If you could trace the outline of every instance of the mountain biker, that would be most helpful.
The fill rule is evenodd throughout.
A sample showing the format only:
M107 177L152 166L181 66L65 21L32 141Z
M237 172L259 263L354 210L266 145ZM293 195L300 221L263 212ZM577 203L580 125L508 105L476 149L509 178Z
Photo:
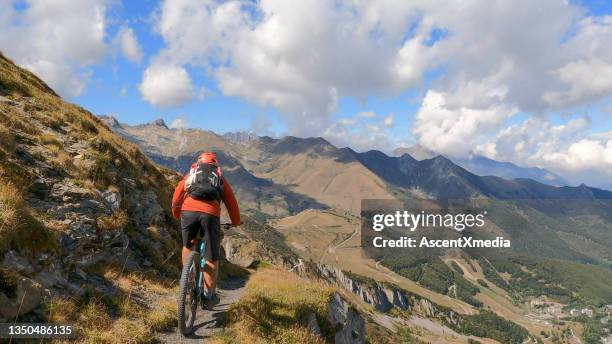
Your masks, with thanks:
M195 238L199 236L208 238L206 253L206 265L204 271L204 284L208 292L203 295L206 304L209 308L220 301L216 293L216 286L220 253L221 234L220 225L221 200L225 205L230 217L232 226L237 226L241 224L239 208L231 186L222 174L215 154L211 152L203 152L192 166L191 173L187 173L175 189L172 201L172 213L175 218L180 218L181 222L183 249L182 247L182 265L188 264L187 259L194 248ZM201 164L213 165L221 178L219 198L210 200L191 197L187 189L188 179L194 170Z

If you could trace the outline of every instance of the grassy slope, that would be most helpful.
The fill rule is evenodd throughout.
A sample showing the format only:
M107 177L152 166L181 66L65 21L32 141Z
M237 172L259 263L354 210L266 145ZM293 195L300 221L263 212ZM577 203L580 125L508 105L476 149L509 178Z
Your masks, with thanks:
M264 138L253 143L245 153L257 156L257 160L244 159L245 167L259 177L272 180L274 183L286 186L298 193L309 196L329 206L349 210L355 214L359 213L361 198L392 198L384 181L351 157L344 156L334 147L322 139L299 139L291 137L286 137L280 140Z
M270 267L259 270L251 276L246 286L246 291L240 301L231 306L225 330L215 335L210 344L217 344L286 343L301 344L334 343L334 330L327 321L327 307L332 295L336 290L333 286L323 282L306 279L276 267ZM410 343L423 343L412 335L408 330L393 332L373 322L370 318L366 316L366 342L373 344ZM307 327L308 318L309 314L314 314L321 329L322 337L314 336Z
M44 199L44 195L38 194L33 182L40 178L60 179L89 190L93 199L98 191L113 190L129 193L125 180L137 181L135 188L154 190L159 203L169 216L169 201L176 175L171 171L154 166L138 148L114 134L92 114L78 106L65 102L33 74L17 66L0 54L0 156L0 259L9 248L26 257L38 257L45 252L54 257L60 255L56 237L66 228L50 214L39 211L30 206L30 197ZM157 274L153 278L145 273L130 273L112 266L94 266L86 272L114 283L120 293L113 300L91 290L79 297L54 296L44 304L44 321L74 323L81 331L80 342L113 343L145 343L154 341L153 332L172 326L175 318L175 306L170 295L174 295L166 280ZM134 231L133 223L125 208L111 215L98 217L97 226L100 231ZM163 242L162 250L147 249L146 245L138 248L154 263L153 269L160 269L170 276L177 273L177 264L166 264L162 270L160 260L179 248L174 241ZM156 302L144 306L132 300L133 289L144 290L155 297ZM9 296L16 272L0 270L0 285ZM35 168L23 160L24 153L45 168ZM150 240L160 240L153 225L146 234ZM167 215L162 226L175 229L175 223ZM67 147L82 147L77 151L69 151ZM88 166L80 165L79 161L89 162Z

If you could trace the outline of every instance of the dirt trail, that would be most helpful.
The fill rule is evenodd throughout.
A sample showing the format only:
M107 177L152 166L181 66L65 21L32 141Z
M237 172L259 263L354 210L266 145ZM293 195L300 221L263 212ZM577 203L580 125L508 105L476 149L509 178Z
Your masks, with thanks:
M323 264L324 263L324 259L327 253L332 252L332 250L340 247L344 244L349 241L358 233L359 233L359 226L357 226L353 231L349 237L343 240L339 243L335 245L333 245L333 240L329 242L321 254L319 258L319 264ZM319 226L315 225L316 228L319 229Z
M194 324L194 331L190 336L186 337L178 333L176 326L172 332L160 333L156 336L160 343L201 343L206 339L210 337L216 332L222 329L230 305L239 300L243 293L246 279L232 279L221 282L218 287L218 294L220 298L219 304L215 306L213 311L203 310L199 307Z

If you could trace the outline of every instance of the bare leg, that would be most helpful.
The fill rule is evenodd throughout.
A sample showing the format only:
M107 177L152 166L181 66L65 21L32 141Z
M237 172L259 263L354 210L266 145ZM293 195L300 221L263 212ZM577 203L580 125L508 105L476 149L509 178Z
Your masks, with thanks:
M183 247L182 250L182 266L184 266L186 265L189 254L193 251L185 247Z
M211 261L207 260L205 265L204 274L204 282L207 290L212 291L212 293L216 293L216 286L218 271L218 261Z

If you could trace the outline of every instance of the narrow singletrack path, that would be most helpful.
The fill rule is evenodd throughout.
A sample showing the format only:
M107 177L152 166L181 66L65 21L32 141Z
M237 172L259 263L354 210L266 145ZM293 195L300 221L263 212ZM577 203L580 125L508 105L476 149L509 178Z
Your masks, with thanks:
M244 287L246 282L246 278L238 278L221 281L217 288L217 292L220 298L220 302L215 306L213 310L204 310L198 308L194 325L194 330L192 334L186 337L179 333L176 326L172 332L158 333L157 338L160 343L201 343L212 336L216 332L222 329L226 318L228 309L232 304L240 299L244 291Z

